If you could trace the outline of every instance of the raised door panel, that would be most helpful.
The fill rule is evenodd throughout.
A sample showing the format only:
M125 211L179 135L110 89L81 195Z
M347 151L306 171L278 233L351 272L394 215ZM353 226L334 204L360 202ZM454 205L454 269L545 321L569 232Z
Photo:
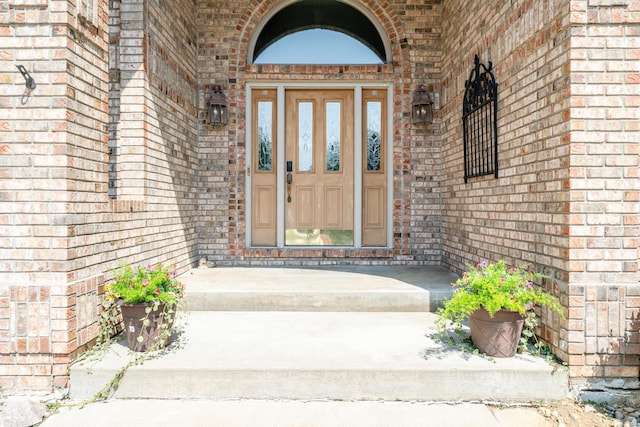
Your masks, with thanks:
M311 186L297 186L295 195L296 219L297 229L310 229L315 228L315 188Z
M384 210L384 188L379 186L380 187L366 187L364 193L364 214L363 223L365 228L372 229L379 229L384 227L384 219L385 215Z
M325 194L323 206L324 210L324 229L342 229L344 221L343 220L343 192L341 187L325 187Z
M275 219L274 214L275 210L274 207L275 199L274 188L269 186L269 187L260 186L255 189L254 202L256 203L255 228L271 228L275 227Z

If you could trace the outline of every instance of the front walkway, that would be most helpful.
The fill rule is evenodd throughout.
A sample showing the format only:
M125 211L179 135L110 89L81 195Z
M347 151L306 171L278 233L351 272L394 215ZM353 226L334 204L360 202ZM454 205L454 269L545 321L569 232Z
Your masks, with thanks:
M558 422L545 419L536 408L526 407L501 409L480 404L465 403L456 405L415 402L385 402L311 401L199 400L116 400L103 403L95 403L82 408L61 411L45 421L40 427L111 427L115 426L138 427L209 427L213 426L236 427L349 427L357 426L380 427L556 427Z

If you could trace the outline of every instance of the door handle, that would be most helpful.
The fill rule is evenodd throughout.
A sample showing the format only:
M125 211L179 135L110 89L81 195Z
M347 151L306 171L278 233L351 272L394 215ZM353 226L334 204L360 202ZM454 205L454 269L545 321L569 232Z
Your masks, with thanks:
M287 202L291 204L291 194L292 174L293 169L292 162L293 161L287 161L286 164L287 174L286 178L287 184Z

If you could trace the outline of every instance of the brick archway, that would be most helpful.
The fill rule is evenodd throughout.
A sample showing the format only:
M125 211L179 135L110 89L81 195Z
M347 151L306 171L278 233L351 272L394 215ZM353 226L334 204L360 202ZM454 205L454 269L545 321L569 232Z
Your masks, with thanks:
M230 63L230 79L233 74L238 75L238 71L244 69L248 63L247 59L250 52L250 43L256 32L261 30L264 24L273 14L291 3L291 1L271 0L265 0L259 1L253 0L245 10L243 14L243 19L239 21L231 43L237 47L232 53L236 59ZM379 35L388 40L388 51L389 63L395 64L399 75L409 71L409 53L406 45L401 42L406 39L400 24L400 20L390 8L388 4L382 6L374 2L368 1L353 1L346 3L360 10L367 10L370 18L375 19L378 29L384 33ZM233 64L237 67L234 73Z
M246 169L246 130L245 115L246 85L247 79L326 80L360 80L393 82L393 103L396 107L393 113L393 153L401 153L409 150L411 134L405 122L409 119L402 113L409 109L412 78L409 49L399 18L389 6L366 1L349 3L361 10L366 9L368 16L376 21L376 27L384 32L380 35L388 42L388 63L376 65L316 65L312 66L296 65L286 66L252 65L249 59L252 39L263 23L276 11L290 3L274 0L254 1L246 8L233 33L229 58L228 89L231 102L236 102L236 107L232 113L229 129L229 145L235 150L236 170L242 171ZM394 187L389 197L403 202L394 204L392 217L388 225L399 232L394 234L393 249L384 253L382 257L389 258L411 255L409 224L410 199L406 176L393 176ZM265 256L264 250L252 251L245 249L244 232L246 228L246 213L244 209L236 209L235 230L229 232L230 245L232 254L242 259L254 256ZM243 195L247 195L246 178L244 174L238 173L230 177L232 187ZM397 171L410 169L410 160L405 156L394 156L392 169ZM380 256L374 251L354 251L352 257ZM334 256L323 252L310 256ZM237 204L235 193L229 201ZM345 256L337 250L335 256ZM286 256L279 252L275 258Z

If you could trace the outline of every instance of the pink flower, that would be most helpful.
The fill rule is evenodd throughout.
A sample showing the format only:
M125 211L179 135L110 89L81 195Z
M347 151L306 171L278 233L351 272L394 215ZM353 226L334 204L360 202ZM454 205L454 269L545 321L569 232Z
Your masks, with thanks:
M147 287L149 283L147 279L144 279L142 282L143 287Z
M156 294L154 295L159 295L161 293L160 289L156 289L154 293Z

